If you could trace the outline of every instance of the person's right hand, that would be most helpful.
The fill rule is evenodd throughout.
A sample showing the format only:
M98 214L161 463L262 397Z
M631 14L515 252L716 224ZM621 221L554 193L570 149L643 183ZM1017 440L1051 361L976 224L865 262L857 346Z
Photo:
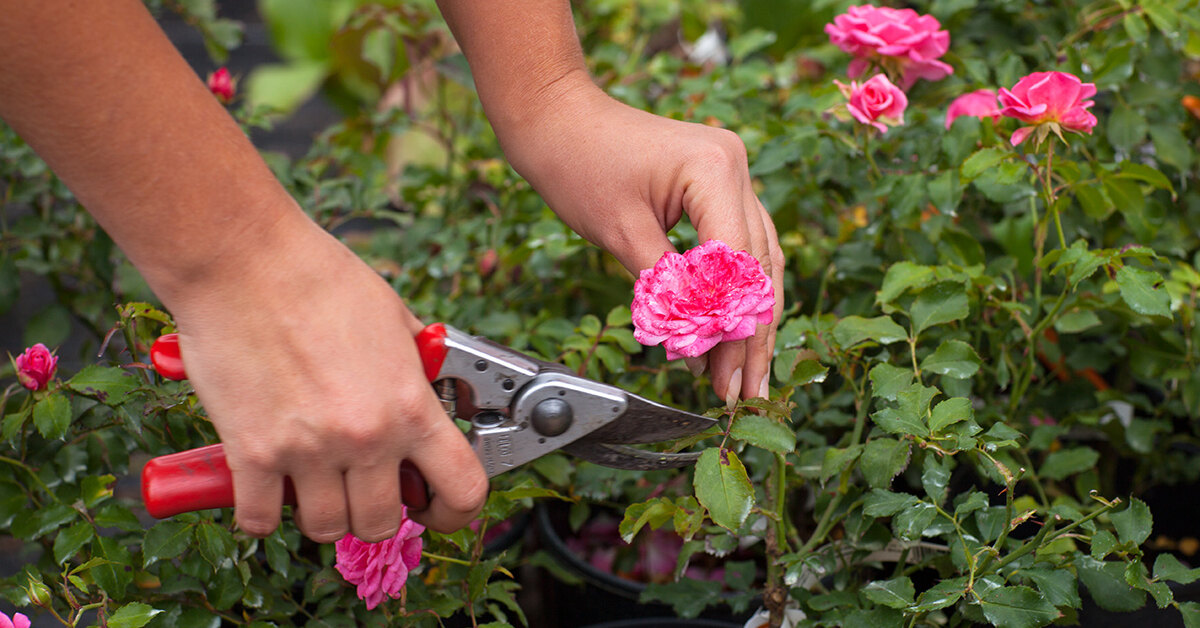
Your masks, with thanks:
M303 534L318 542L334 542L349 532L366 541L380 541L394 535L401 520L400 463L407 458L420 469L434 495L428 511L410 514L415 520L444 533L464 527L477 515L487 495L488 480L466 438L442 408L426 378L413 337L422 327L393 290L354 254L298 212L273 226L270 239L239 264L245 272L198 286L173 304L187 374L222 439L233 478L238 526L250 535L265 536L279 525L284 478L291 477L298 498L296 520Z

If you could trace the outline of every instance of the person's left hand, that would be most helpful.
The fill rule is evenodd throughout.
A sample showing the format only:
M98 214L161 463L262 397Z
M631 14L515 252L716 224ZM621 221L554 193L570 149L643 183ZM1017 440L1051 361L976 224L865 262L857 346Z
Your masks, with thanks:
M727 401L767 395L776 328L783 311L782 281L784 262L773 222L752 189L744 143L735 133L722 129L660 117L619 103L594 86L583 72L556 82L556 90L520 129L499 130L509 161L537 190L557 214L581 236L611 252L634 275L654 265L664 252L675 250L666 235L686 211L702 242L717 238L736 250L746 250L759 260L773 283L776 297L773 322L745 340L721 343L701 358L688 358L688 365L696 374L709 367L715 392Z

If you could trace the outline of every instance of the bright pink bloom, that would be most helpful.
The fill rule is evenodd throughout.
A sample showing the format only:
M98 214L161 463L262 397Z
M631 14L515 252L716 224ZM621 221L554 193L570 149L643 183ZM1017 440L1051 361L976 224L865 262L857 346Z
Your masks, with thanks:
M31 622L24 614L16 613L10 618L3 613L0 613L0 628L30 628Z
M385 594L394 599L399 597L411 570L419 564L422 548L421 536L425 527L407 518L406 513L402 508L402 521L398 532L393 538L376 543L367 543L350 534L336 542L336 568L346 581L357 586L357 596L366 602L368 610L373 609L383 601Z
M847 108L856 120L864 124L869 124L875 127L881 132L886 132L889 126L900 125L904 123L903 115L908 103L905 93L889 81L885 75L877 74L860 85L854 81L848 86L836 81L837 86L848 99Z
M225 67L222 67L209 75L207 79L207 85L209 89L218 99L221 103L228 104L233 100L235 93L235 83L230 73Z
M939 80L952 73L954 68L937 59L947 52L949 45L949 32L941 29L938 19L928 15L920 15L911 9L900 9L862 5L850 7L845 14L838 16L824 28L832 43L855 57L848 69L851 79L862 75L873 62L898 67L901 76L900 84L903 89L909 89L918 79Z
M1017 129L1010 138L1014 147L1024 141L1033 130L1044 124L1056 125L1055 131L1062 129L1090 134L1098 119L1088 110L1094 103L1090 98L1096 94L1095 84L1082 82L1077 76L1062 72L1036 72L1019 80L1012 90L999 88L999 101L1002 108L1000 114L1033 125Z
M29 348L15 359L18 378L21 384L30 390L39 390L45 388L55 373L58 360L43 343L38 343Z
M971 116L981 118L992 118L993 122L998 121L1000 110L997 100L996 91L987 89L980 89L957 97L948 107L945 122L945 128L950 129L955 119L962 116Z
M646 345L665 344L667 358L696 357L703 354L720 342L739 340L755 335L757 325L772 323L775 300L773 284L758 260L745 251L735 251L719 240L710 240L682 254L665 252L652 269L643 269L635 284L632 314L636 340Z

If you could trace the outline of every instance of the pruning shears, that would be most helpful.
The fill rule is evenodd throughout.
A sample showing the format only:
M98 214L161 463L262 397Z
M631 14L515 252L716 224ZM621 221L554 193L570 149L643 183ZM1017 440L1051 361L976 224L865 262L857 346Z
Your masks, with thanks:
M696 435L717 425L714 419L679 410L578 375L561 365L539 360L485 338L469 335L441 322L426 327L415 337L425 372L449 416L470 422L468 439L489 478L555 451L564 451L582 459L617 469L642 470L683 467L696 462L699 453L648 452L630 445L665 441ZM158 519L186 512L234 506L232 477L221 444L151 458L142 471L142 496L148 512ZM401 488L405 504L416 511L428 506L429 491L418 469L405 461L401 469ZM175 339L163 336L151 352L159 372L174 370L178 380L185 378ZM458 403L458 384L464 384L471 403ZM290 481L286 483L285 503L296 504ZM459 416L460 409L469 407L473 416Z

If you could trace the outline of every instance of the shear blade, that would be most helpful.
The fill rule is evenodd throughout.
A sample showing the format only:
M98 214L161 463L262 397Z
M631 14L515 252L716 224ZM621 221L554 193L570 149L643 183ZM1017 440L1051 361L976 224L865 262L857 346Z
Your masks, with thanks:
M597 443L620 444L649 443L672 440L697 434L716 425L718 420L671 408L626 392L627 408L623 414L588 435L588 439Z
M649 470L684 467L695 463L699 459L700 453L668 453L645 451L624 445L603 443L586 439L566 445L562 450L585 460L611 468L631 470Z

